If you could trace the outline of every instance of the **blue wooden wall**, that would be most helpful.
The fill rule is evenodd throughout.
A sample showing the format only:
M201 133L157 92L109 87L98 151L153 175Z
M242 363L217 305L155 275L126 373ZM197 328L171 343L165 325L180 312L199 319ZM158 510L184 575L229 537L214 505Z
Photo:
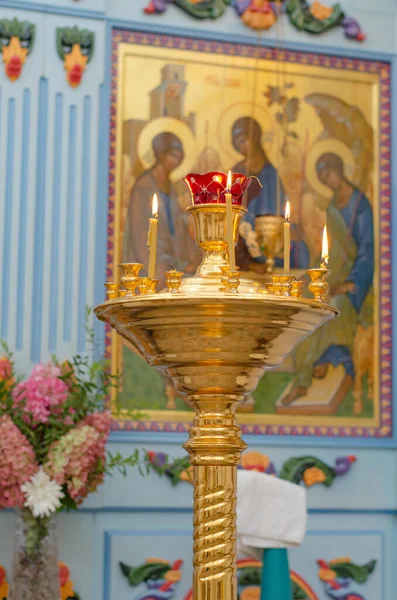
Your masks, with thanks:
M54 353L63 358L86 348L83 327L85 306L102 301L106 259L107 169L110 33L112 26L247 42L254 36L241 24L231 9L220 21L196 22L173 6L162 16L147 16L142 12L147 0L46 0L39 4L30 0L0 0L0 18L23 18L37 25L36 44L24 67L23 75L15 84L8 81L0 64L0 337L6 338L22 370ZM118 476L108 479L100 492L90 499L79 514L60 516L61 559L70 566L75 585L83 600L126 600L135 596L119 572L118 560L137 565L150 556L173 560L185 558L184 578L175 600L183 600L190 582L192 488L186 483L172 489L170 483L153 475L143 479L134 471L125 480ZM351 472L328 490L320 486L309 490L309 531L304 548L291 552L292 567L309 582L321 600L326 597L317 576L316 559L349 556L360 564L376 558L379 564L361 593L368 600L395 600L397 576L394 564L397 548L397 457L395 449L361 445L353 450L350 442L291 443L279 438L266 447L266 439L249 436L250 447L269 455L278 468L289 457L310 452L332 463L336 456L354 453L359 458ZM369 39L360 47L345 39L339 29L318 38L299 33L286 23L285 36L291 48L391 60L394 68L397 51L397 0L343 0L346 11L359 19ZM55 50L55 28L76 25L96 32L96 51L80 86L74 90L66 82L64 67ZM181 457L181 436L115 434L110 444L111 450L127 453L137 447L166 452ZM0 563L10 570L13 524L11 512L0 514ZM271 31L263 35L263 44L271 44L276 34ZM393 183L394 219L397 190ZM397 237L392 250L395 261ZM393 139L397 130L393 123Z

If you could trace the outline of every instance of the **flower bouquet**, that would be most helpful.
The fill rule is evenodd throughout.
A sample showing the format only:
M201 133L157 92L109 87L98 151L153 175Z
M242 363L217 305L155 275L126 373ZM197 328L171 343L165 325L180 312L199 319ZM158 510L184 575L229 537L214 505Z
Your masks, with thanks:
M91 363L86 357L78 356L61 364L55 358L47 364L36 364L27 380L17 380L11 354L7 351L0 361L0 509L17 509L16 543L13 579L10 587L12 600L59 600L59 574L53 516L59 511L75 509L104 481L104 476L116 467L124 473L127 465L134 466L138 463L138 452L129 457L113 456L106 452L106 445L110 430L111 414L102 407L113 382L103 363Z

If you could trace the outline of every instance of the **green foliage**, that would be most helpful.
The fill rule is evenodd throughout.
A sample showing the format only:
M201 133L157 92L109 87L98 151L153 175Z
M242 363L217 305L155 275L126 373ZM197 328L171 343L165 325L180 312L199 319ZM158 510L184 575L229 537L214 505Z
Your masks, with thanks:
M119 564L123 574L128 580L130 585L134 587L150 580L156 581L164 578L164 575L171 569L171 565L168 563L148 563L138 567L132 567L120 562Z
M301 457L293 457L284 463L278 477L282 479L298 484L303 480L303 475L306 470L313 467L319 468L325 475L325 480L323 483L326 487L330 487L335 477L335 470L319 459L313 456L305 456Z
M109 397L111 390L118 388L118 377L114 377L110 374L108 361L104 360L92 361L89 356L77 355L70 360L61 364L56 357L52 357L52 362L61 368L61 378L68 387L69 391L66 401L61 405L59 414L50 415L47 423L32 423L27 420L25 409L26 402L23 398L19 403L14 403L13 392L19 381L13 377L0 381L0 416L7 415L27 438L34 450L39 464L45 464L50 447L73 429L90 414L102 411ZM107 451L106 462L99 460L96 467L89 477L94 480L103 473L110 475L115 471L125 475L128 467L137 467L143 476L148 472L145 457L136 449L131 456L124 457L119 453L114 455ZM92 356L96 347L94 332L90 326L91 310L87 308L85 322L85 327L88 344L92 347ZM61 502L61 510L77 510L77 504L69 495L66 485L63 489L65 496ZM13 356L6 342L0 340L0 345L5 356L11 364L14 372ZM36 541L40 538L40 528L42 524L40 520L34 525L32 518L32 535ZM142 415L139 411L133 411L131 418L138 419Z
M144 471L142 467L142 463L140 461L140 453L138 449L136 449L133 454L127 457L123 457L120 453L113 455L109 452L107 454L108 458L104 467L105 473L109 475L113 475L116 470L124 476L126 476L127 472L127 467L134 467L138 466L141 474L144 474Z
M318 19L310 12L310 4L305 0L287 0L286 5L286 12L289 17L291 23L299 30L314 34L320 34L336 26L340 25L344 17L344 13L340 4L338 2L332 6L333 10L330 16L322 21Z
M22 47L27 48L29 53L30 53L34 45L36 29L35 25L26 21L19 21L16 17L12 20L4 19L0 20L0 49L4 46L8 45L10 39L15 36L19 38Z
M238 576L238 580L239 586L261 586L261 569L258 567L247 567L245 568L239 569Z
M79 44L83 55L88 56L88 62L90 62L94 53L95 39L95 33L85 29L80 29L76 26L71 28L57 28L56 35L56 43L58 55L63 61L66 54L70 53L74 45Z
M46 536L48 532L48 527L51 517L34 518L30 510L24 509L22 512L22 517L24 525L25 535L25 543L26 551L29 556L33 556L37 552L40 547L41 542Z
M329 568L336 572L338 577L343 578L351 579L360 584L365 584L369 576L374 570L378 561L373 560L368 563L362 566L357 565L353 563L348 562L344 562L332 563Z
M175 0L175 4L184 10L193 17L203 19L210 18L215 19L223 15L227 7L231 4L232 0L202 0L197 4L192 3L191 0Z
M297 583L291 580L292 592L292 599L295 600L308 600L306 594L300 587Z
M170 459L168 455L164 454L162 463L157 460L152 461L149 454L145 452L145 462L146 472L154 471L161 476L165 475L169 478L173 486L177 485L181 480L181 474L189 469L190 465L190 461L189 456L174 459Z

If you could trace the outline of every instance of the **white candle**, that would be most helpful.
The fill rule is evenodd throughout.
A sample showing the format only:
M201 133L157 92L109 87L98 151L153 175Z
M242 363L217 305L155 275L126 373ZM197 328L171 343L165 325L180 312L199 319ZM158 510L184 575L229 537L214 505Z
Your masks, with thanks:
M231 271L236 271L235 254L235 249L233 237L233 224L234 220L233 217L232 196L230 192L232 182L231 171L229 171L227 180L226 203L226 231L228 247L229 261L229 267Z
M157 246L158 224L158 201L157 196L158 195L154 194L152 204L152 210L153 218L149 218L149 227L148 244L150 248L149 261L149 268L148 275L150 279L155 279L156 263Z
M284 273L289 274L290 270L290 253L291 237L290 233L291 229L290 220L290 204L287 200L285 213L284 232Z
M323 232L322 249L322 262L321 267L327 269L328 265L329 257L329 251L328 240L327 231L327 227L325 224Z

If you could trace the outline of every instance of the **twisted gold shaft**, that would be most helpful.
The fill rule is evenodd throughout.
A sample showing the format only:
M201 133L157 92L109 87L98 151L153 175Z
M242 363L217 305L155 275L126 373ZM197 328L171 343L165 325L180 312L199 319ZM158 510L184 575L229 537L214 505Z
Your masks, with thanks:
M233 466L226 467L206 466L196 466L194 470L194 575L194 600L233 600L237 597L236 566L236 522L235 518L236 504L236 488L237 468Z
M194 600L237 600L236 556L236 509L237 467L242 451L247 447L241 439L241 433L234 414L237 397L229 395L220 396L197 395L189 397L189 402L195 409L197 414L190 432L190 440L184 445L190 455L194 471Z

